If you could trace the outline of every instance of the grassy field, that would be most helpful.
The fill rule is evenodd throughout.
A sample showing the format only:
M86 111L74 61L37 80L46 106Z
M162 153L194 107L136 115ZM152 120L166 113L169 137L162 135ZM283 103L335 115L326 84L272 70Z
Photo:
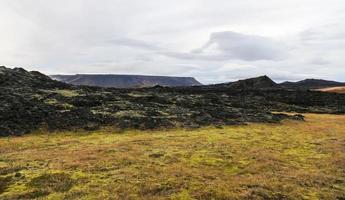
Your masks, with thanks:
M221 128L210 127L194 130L176 130L147 132L131 131L120 133L107 129L91 133L81 132L71 132L47 134L37 133L21 137L0 138L0 199L163 199L178 199L182 200L195 199L211 200L246 199L345 199L345 116L307 114L306 122L286 121L281 124L251 124L247 126L232 126Z

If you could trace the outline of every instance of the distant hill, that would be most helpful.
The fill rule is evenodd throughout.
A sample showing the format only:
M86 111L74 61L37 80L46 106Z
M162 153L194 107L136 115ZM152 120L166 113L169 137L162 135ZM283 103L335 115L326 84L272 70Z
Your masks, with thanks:
M156 86L156 85L173 87L178 86L197 86L202 84L192 77L180 77L158 76L131 75L109 75L103 74L105 75L97 74L93 75L89 74L78 74L76 75L52 75L51 77L56 80L75 85L99 86L102 87L127 88L139 88Z
M203 88L212 89L240 90L249 90L275 88L279 88L280 86L267 76L265 76L267 75L263 76L252 78L241 80L237 80L239 81L225 83L210 85L202 86Z
M304 80L296 82L284 82L279 85L282 86L282 87L292 89L317 89L330 87L334 87L345 86L345 83L344 83L333 81L318 79L307 79L305 80Z
M272 88L279 87L279 85L277 84L267 76L261 76L259 77L242 80L237 81L235 82L229 83L229 87L232 89L255 89L268 88Z

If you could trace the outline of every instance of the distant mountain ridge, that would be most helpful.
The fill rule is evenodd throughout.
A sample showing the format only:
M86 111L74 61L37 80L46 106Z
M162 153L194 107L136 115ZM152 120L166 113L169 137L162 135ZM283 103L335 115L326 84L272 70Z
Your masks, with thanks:
M279 84L275 82L270 78L267 75L262 76L230 82L210 85L204 85L200 87L206 90L249 90L272 89L280 89L303 90L307 90L324 91L331 92L342 93L345 87L345 83L338 82L319 79L306 79L301 81L295 82L291 82L287 81Z
M318 89L330 87L334 87L345 86L345 83L333 81L318 79L305 79L305 80L294 82L289 82L289 81L281 83L280 86L291 89Z
M192 77L183 77L161 76L134 75L125 75L103 74L78 74L74 75L54 75L50 76L54 79L70 84L75 85L79 85L96 86L103 87L126 88L135 88L152 87L157 85L164 86L174 87L179 86L198 86L202 84Z

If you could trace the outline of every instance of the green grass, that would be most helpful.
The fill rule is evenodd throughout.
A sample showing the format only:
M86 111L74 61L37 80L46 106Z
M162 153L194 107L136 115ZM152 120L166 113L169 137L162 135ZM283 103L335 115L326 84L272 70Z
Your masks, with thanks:
M61 95L65 97L73 97L81 95L78 92L78 90L73 90L61 89L58 89L54 90L40 90L47 93L56 93Z
M229 126L222 129L211 127L193 130L145 131L129 131L119 133L109 127L93 132L35 133L21 137L0 138L0 199L169 199L178 200L201 199L205 200L244 199L340 199L345 198L345 116L309 114L304 122L286 121L281 124L252 124L245 126Z

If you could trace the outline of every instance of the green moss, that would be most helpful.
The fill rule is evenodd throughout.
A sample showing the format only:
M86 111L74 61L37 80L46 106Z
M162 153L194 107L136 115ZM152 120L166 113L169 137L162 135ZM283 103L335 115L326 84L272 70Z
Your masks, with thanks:
M232 192L228 191L228 190L221 187L219 187L215 186L211 188L207 188L201 191L200 190L197 196L199 197L196 199L218 200L226 200L241 199L235 196ZM250 199L249 197L248 199ZM254 197L253 199L255 199Z
M58 99L54 99L50 98L51 99L46 99L44 102L47 104L55 106L60 106L64 108L62 109L69 110L73 108L75 107L71 104L58 102L60 101L56 100Z
M12 181L12 178L9 176L5 177L0 177L0 194L2 193L8 188Z
M113 113L105 111L97 110L92 110L90 111L94 114L99 114L107 116L108 114L108 116L113 115Z
M128 93L128 96L139 98L137 97L148 97L152 95L140 93L136 93L132 92L133 93Z
M64 173L56 173L54 174L44 174L32 179L28 184L29 187L40 189L43 189L50 192L65 192L70 190L75 183L75 179L70 178L70 176Z
M64 109L69 110L74 108L74 106L70 104L66 103L60 105L64 107Z
M79 94L77 90L42 90L43 92L50 93L56 93L61 95L65 97L72 97L79 96Z
M301 166L307 166L305 165L315 160L325 158L329 157L327 156L329 155L317 152L315 146L311 145L302 144L298 146L297 146L284 150L282 156L286 157L286 159L295 164Z
M43 96L39 94L35 94L31 96L36 99L41 99Z
M192 198L187 190L184 190L179 193L175 194L171 196L171 200L194 200L194 198Z
M56 92L66 97L72 97L79 96L79 95L78 91L74 90L56 90Z
M49 192L42 190L31 190L33 191L29 191L21 193L15 193L12 195L10 195L3 198L7 200L8 200L31 199L36 199L44 197L50 194L49 193Z
M19 166L15 166L11 167L7 166L9 167L0 168L0 175L6 175L17 172L25 168L26 167Z
M343 116L307 115L307 122L284 122L278 125L266 124L250 124L246 126L226 126L222 129L211 127L189 130L178 129L165 131L148 131L128 130L120 134L111 127L104 127L99 130L90 132L80 131L70 131L50 133L43 132L20 137L0 138L0 174L3 187L0 199L194 199L338 199L342 199L345 189L343 167L345 162L344 157L344 123L339 123Z
M204 154L195 154L197 155L193 155L190 159L190 163L191 161L192 166L204 165L205 166L222 166L224 164L224 160L220 158L216 158L209 156L208 156Z
M235 166L237 165L233 166L230 166L225 168L225 172L229 174L234 175L238 174L241 170L239 167L240 166Z
M59 103L56 99L49 98L51 99L46 99L44 102L47 104L51 105L55 105Z
M138 112L130 110L126 111L120 111L115 113L114 116L119 117L136 117L140 118L141 117L145 117L145 116Z

